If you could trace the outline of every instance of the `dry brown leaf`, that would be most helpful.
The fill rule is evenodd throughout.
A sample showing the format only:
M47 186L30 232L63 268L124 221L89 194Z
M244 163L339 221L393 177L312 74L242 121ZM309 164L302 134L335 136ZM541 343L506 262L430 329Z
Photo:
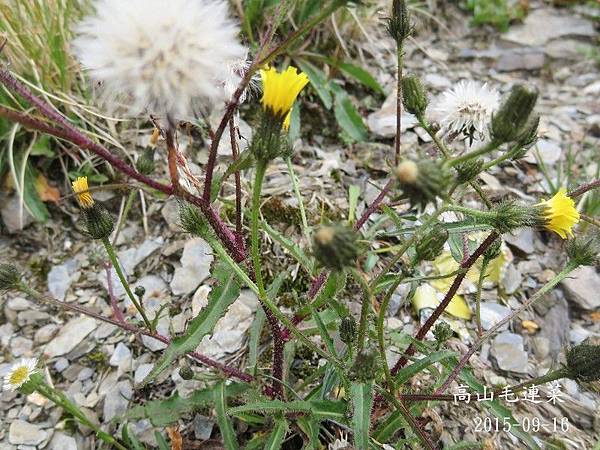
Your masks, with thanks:
M590 315L591 320L595 322L596 322L600 321L600 312L596 311L598 312L592 312Z
M169 437L171 441L171 450L183 450L183 439L177 427L167 427L166 430Z
M60 199L60 192L57 188L50 185L47 180L44 176L40 174L36 179L35 186L38 195L42 201L47 202L52 202L57 203Z

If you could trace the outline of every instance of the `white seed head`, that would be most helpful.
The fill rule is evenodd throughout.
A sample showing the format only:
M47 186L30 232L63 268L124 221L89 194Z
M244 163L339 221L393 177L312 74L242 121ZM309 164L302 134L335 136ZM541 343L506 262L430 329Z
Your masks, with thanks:
M500 102L500 96L497 90L473 81L461 81L452 89L443 93L438 103L433 109L434 118L438 121L441 127L440 132L444 135L458 135L462 133L469 135L474 139L482 141L488 139L488 127L493 112L498 109Z
M229 67L232 61L245 60L246 49L238 42L238 26L229 18L227 2L219 0L96 0L95 5L95 14L84 19L77 28L78 36L74 42L74 48L83 66L90 71L91 77L102 84L106 100L115 108L125 103L129 114L149 113L176 119L183 119L195 116L194 111L227 100L222 84L230 75Z
M37 371L36 367L38 362L36 358L28 359L24 358L19 362L14 364L4 378L3 389L9 391L14 391L18 389L30 379L31 375Z

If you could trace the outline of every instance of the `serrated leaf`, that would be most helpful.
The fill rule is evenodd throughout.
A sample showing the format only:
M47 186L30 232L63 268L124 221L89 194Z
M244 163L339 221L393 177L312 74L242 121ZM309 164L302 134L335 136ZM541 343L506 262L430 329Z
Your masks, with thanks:
M352 422L354 434L354 446L361 449L369 449L369 434L371 410L373 402L373 386L372 382L353 382L350 391L353 407L353 415Z
M174 339L154 366L150 373L142 383L146 385L153 380L168 367L172 364L174 360L188 352L195 350L205 336L211 332L219 319L224 315L231 304L239 297L240 287L236 279L236 274L230 270L228 265L223 262L218 262L213 269L213 277L217 281L208 296L208 303L202 310L189 324L184 335Z
M281 449L282 444L285 437L288 431L288 424L286 418L281 418L276 420L275 424L267 442L264 447L264 450L277 450Z
M308 274L312 274L313 266L311 260L304 252L301 247L271 227L267 222L263 221L262 224L263 228L271 238L281 245L284 249L288 251L294 259L300 263L303 268Z
M36 186L37 172L32 168L29 159L26 163L23 191L24 204L27 209L36 220L40 222L45 222L49 217L49 212L41 199L40 198Z
M395 379L397 386L401 386L405 382L418 373L424 370L431 365L451 357L455 356L455 352L443 350L442 351L438 351L418 360L410 365L405 367L397 372Z
M227 178L236 172L246 170L250 168L254 165L254 158L253 154L249 148L243 151L233 163L229 165L224 174L223 178Z
M326 419L341 420L344 418L346 409L345 403L340 401L320 400L313 400L307 401L299 400L287 402L279 400L270 400L272 401L251 402L228 410L228 415L233 415L250 411L258 411L264 413L291 413L293 412L311 414L312 416Z
M229 417L228 418L227 411L225 381L220 381L214 388L214 396L213 396L216 414L219 427L226 450L237 450L239 447L235 433Z
M182 416L192 413L212 404L213 398L213 387L196 391L187 398L182 398L177 392L169 398L165 399L148 401L143 405L139 405L132 408L125 414L125 418L130 420L149 419L154 426L158 427L162 427L178 421ZM232 397L240 395L249 389L249 385L244 383L233 383L226 386L226 392L227 396Z

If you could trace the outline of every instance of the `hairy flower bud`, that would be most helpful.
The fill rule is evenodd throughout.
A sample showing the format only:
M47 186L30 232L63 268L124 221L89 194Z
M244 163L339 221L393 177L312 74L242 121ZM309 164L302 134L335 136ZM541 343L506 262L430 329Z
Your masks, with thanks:
M134 291L135 295L141 300L144 296L146 291L144 287L140 285L136 287Z
M351 370L351 374L353 378L362 381L367 381L375 379L377 368L377 352L368 348L359 353L356 357Z
M416 254L416 258L420 261L431 261L438 257L443 249L444 245L448 238L449 234L442 224L438 223L433 226L417 244L415 248Z
M575 263L579 266L589 266L593 265L599 261L600 243L600 237L591 235L582 237L578 237L569 241L567 245L567 253L571 261Z
M345 267L352 266L358 257L358 250L357 243L358 235L354 230L343 225L334 225L332 226L324 226L317 230L313 238L313 252L316 258L321 265L332 270L340 271Z
M144 150L138 159L136 166L137 170L144 175L148 175L154 172L156 165L154 161L154 155L155 151L154 148L149 148Z
M403 78L402 81L402 93L404 108L410 113L418 117L424 115L428 105L427 95L421 82L417 76L411 75Z
M181 378L185 380L189 380L193 379L194 375L194 373L190 366L186 364L186 365L183 366L179 368L179 374Z
M541 225L540 218L539 208L521 204L511 200L503 202L493 208L489 223L497 229L500 234L512 231L519 228L526 227L537 226Z
M262 118L250 145L250 150L257 161L264 162L268 162L276 158L282 154L285 149L282 146L282 135L281 130L282 126L282 122L269 113L262 111Z
M0 292L11 289L17 287L20 281L21 277L19 272L14 265L3 263L0 266Z
M433 332L438 348L453 336L453 332L448 323L444 322L438 322L434 328Z
M491 123L491 135L494 140L502 143L515 141L521 137L524 129L528 124L533 110L537 101L538 93L521 85L515 85L512 89L508 97L501 106L499 110L493 115Z
M391 17L387 18L386 29L390 35L396 42L399 45L413 33L414 28L411 22L410 17L405 0L393 0Z
M95 202L91 207L82 209L82 213L84 220L86 230L88 235L94 239L105 239L109 237L114 228L114 220L111 214L102 206Z
M340 324L339 331L341 341L350 347L356 339L356 330L357 328L355 319L351 316L343 318Z
M197 208L187 203L180 203L179 214L180 225L183 230L195 236L204 237L209 233L209 226L205 218Z
M569 373L569 377L578 381L582 381L587 382L600 380L600 345L579 344L568 351L566 357L567 364L566 365Z
M483 167L483 160L479 158L480 159L472 159L468 160L461 164L456 166L456 169L458 174L457 178L457 182L461 184L467 183L474 180L481 172Z
M429 160L421 160L417 162L408 160L402 162L396 167L395 172L396 177L403 192L403 197L408 198L413 206L419 205L424 208L427 203L434 200L438 196L443 196L447 192L452 175L448 168L443 163Z
M534 146L537 141L538 137L538 132L540 120L540 116L537 115L530 119L518 137L516 142L520 150L513 154L511 160L517 160L522 158L530 148Z

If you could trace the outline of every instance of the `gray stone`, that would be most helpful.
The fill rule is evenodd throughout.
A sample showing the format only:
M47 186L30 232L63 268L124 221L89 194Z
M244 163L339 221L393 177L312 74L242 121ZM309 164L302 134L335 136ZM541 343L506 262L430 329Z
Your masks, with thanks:
M175 269L174 275L170 285L173 294L178 295L183 295L191 293L197 288L200 283L210 275L210 269L213 259L212 250L206 241L200 238L195 238L186 242L181 259L182 266Z
M109 364L119 368L119 373L127 372L131 370L132 356L131 350L127 346L121 342L119 342L116 347L109 361Z
M562 286L564 287L566 296L570 301L575 303L580 307L587 310L594 311L600 308L600 276L594 268L590 266L582 266L573 271L568 278L562 281Z
M520 250L523 254L528 255L532 254L535 250L534 242L534 238L535 234L532 228L523 228L513 233L507 233L502 236L505 242L511 246Z
M573 345L577 345L581 343L586 339L591 336L591 333L580 325L574 325L572 329L570 330L569 335L569 340Z
M545 60L545 55L543 49L539 48L520 48L500 52L495 65L496 69L501 72L509 72L519 70L539 70L544 66Z
M551 307L542 318L540 335L546 337L549 342L549 346L548 350L550 355L554 360L562 350L569 342L569 337L570 321L568 308L568 304L564 298L560 298L553 302Z
M17 336L11 340L11 352L14 357L19 357L28 354L31 350L33 346L33 342L30 340L21 336Z
M35 446L40 444L48 438L48 433L37 426L22 420L15 420L10 424L9 431L9 435L8 437L9 443L16 445L28 445Z
M514 294L518 290L521 285L522 281L522 274L513 264L509 264L503 274L501 281L502 286L506 294Z
M57 299L63 301L65 298L67 292L73 282L77 281L80 275L78 268L78 261L73 258L60 265L53 266L48 274L47 280L48 284L48 289L51 295Z
M72 437L65 434L59 431L54 433L53 437L48 446L48 450L78 450L77 444L76 440Z
M491 346L490 354L495 358L498 365L501 370L522 373L527 373L528 354L524 351L523 338L519 335L506 331L495 337Z
M38 344L44 344L50 341L56 332L59 327L55 324L47 324L37 330L34 336L34 341Z
M556 164L561 157L562 152L559 144L551 140L543 138L540 138L532 149L530 149L523 160L529 163L536 164L538 161L538 155L544 164L550 166Z
M151 371L154 365L152 364L142 364L135 370L134 379L134 383L137 385L141 383Z
M487 331L498 322L510 314L511 312L510 308L504 306L494 302L482 302L480 306L481 318L481 324L483 329ZM508 328L508 324L502 326L500 330L504 330Z
M11 299L6 303L6 306L10 309L14 311L23 311L32 310L32 303L27 300L27 299L20 297L16 297Z
M46 357L51 358L67 354L71 351L89 334L96 328L97 324L94 319L86 316L82 316L71 320L65 325L62 328L58 335L45 346L44 353Z
M118 416L124 414L127 409L129 402L133 395L133 390L130 382L126 380L119 382L111 389L106 393L103 409L104 420L109 421Z
M195 438L202 441L208 440L211 436L214 426L215 422L208 417L196 414L193 421L193 426Z
M179 201L173 197L166 202L161 210L161 214L163 218L167 224L170 230L175 231L181 231L181 228L179 218Z
M577 17L571 13L561 14L550 8L543 8L532 11L525 19L523 24L512 26L509 31L502 36L502 39L511 42L526 46L542 46L551 40L567 36L573 36L593 38L596 34L592 23L588 20Z
M369 115L367 119L367 124L370 130L379 137L385 137L387 138L394 137L396 133L396 94L391 94L384 102L380 110ZM401 118L402 122L401 127L401 131L404 132L415 127L417 124L417 120L413 115L403 112Z
M550 42L545 47L545 53L549 56L555 59L574 60L581 60L584 55L588 54L593 48L593 46L587 43L572 39L562 39Z
M16 233L22 230L32 223L34 219L24 206L22 207L18 197L13 196L6 200L6 197L2 194L0 203L3 205L1 211L2 219L7 229L10 234Z
M54 364L54 368L58 373L62 373L68 366L69 368L69 362L67 358L62 357L58 359L57 359L55 363Z

